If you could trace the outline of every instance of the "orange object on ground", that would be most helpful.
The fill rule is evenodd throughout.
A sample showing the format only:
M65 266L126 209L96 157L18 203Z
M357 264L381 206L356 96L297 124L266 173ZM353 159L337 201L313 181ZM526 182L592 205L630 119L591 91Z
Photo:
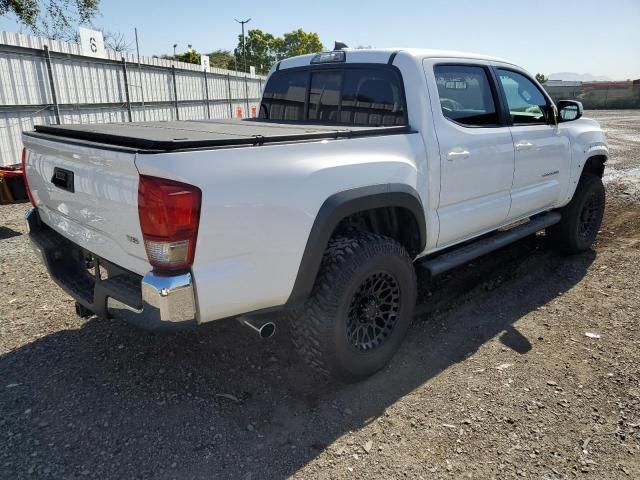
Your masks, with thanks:
M0 203L10 203L27 201L28 198L24 184L23 172L21 164L16 164L4 167L0 167Z

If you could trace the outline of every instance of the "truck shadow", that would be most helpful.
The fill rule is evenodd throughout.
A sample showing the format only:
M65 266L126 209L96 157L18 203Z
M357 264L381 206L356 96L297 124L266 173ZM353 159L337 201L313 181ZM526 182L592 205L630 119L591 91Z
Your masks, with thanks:
M537 339L527 339L517 330L517 320L579 283L595 258L595 252L564 258L544 248L542 237L533 237L452 272L434 282L423 282L416 321L401 349L390 366L367 381L354 385L338 385L315 376L290 353L284 324L275 338L263 342L235 322L220 322L195 331L156 337L119 323L94 318L79 329L54 333L0 357L2 432L4 447L0 446L0 478L25 477L30 469L38 477L68 477L83 474L95 478L279 478L292 475L342 436L379 417L400 398L426 383L454 364L464 361L488 340L498 336L505 346L524 356L535 352Z
M14 237L19 236L22 234L8 227L2 226L0 226L0 240L8 239Z

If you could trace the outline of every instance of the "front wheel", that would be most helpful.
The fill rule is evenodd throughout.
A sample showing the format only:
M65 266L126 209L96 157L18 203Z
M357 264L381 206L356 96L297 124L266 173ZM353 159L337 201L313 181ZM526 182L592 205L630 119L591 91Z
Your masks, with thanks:
M548 228L547 234L553 244L566 253L577 253L585 251L591 248L595 240L603 218L605 206L605 190L601 178L595 175L587 174L581 178L571 201L559 211L563 217L559 223Z
M392 238L371 234L357 234L352 237L339 236L332 239L324 255L320 271L313 290L301 315L292 316L293 339L298 351L309 364L321 373L346 381L355 381L368 377L385 366L390 360L399 347L411 323L416 300L416 276L412 261L404 248Z

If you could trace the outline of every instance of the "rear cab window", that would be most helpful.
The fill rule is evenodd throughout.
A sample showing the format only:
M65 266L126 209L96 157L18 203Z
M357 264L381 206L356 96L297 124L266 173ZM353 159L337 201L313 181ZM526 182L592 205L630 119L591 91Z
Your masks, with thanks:
M275 72L270 78L265 87L259 118L275 121L287 121L364 126L394 126L407 124L404 92L401 77L396 68L383 65L373 65L345 64L339 67L305 67Z
M303 117L306 97L308 76L306 72L299 71L286 75L275 75L271 77L265 89L260 110L260 118L264 115L268 115L279 120L289 120L296 121Z

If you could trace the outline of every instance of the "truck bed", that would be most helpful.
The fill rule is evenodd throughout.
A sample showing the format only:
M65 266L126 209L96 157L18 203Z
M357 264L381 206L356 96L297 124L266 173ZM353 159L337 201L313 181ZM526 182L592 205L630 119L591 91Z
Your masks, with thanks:
M63 137L67 139L125 148L149 153L193 149L239 146L256 146L268 143L305 141L407 133L411 131L410 126L371 126L327 125L271 122L256 119L165 121L124 123L70 125L35 125L35 133L27 133L27 135L50 137Z

